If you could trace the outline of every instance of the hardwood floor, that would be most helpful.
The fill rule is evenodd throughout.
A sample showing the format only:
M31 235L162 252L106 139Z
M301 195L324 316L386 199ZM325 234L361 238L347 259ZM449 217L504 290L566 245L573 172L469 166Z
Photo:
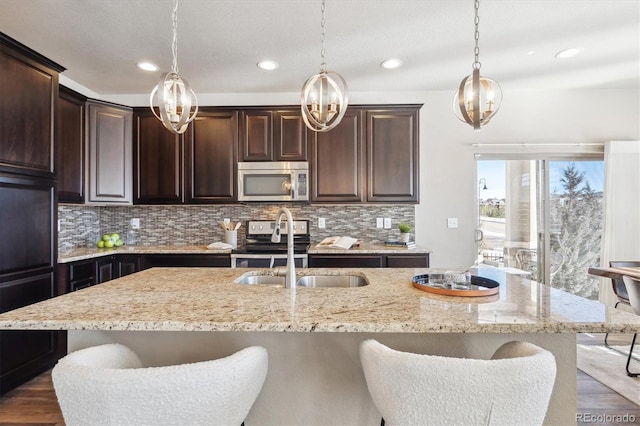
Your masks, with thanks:
M582 426L598 424L617 425L640 425L640 407L589 376L581 371L577 370L578 407L577 414L582 416L582 422L578 417L577 425ZM604 334L577 334L577 343L585 345L603 345ZM608 342L613 345L630 345L631 335L609 335Z
M51 378L51 371L48 371L0 397L0 426L18 425L45 426L64 426L64 421L55 394Z
M63 426L64 422L54 392L49 371L0 397L0 426L34 425L43 426ZM578 414L582 414L584 421L578 421L578 425L587 425L602 424L621 425L640 424L640 407L578 370L577 375L578 403ZM601 336L578 335L578 342L582 344L600 344ZM614 336L609 339L615 344L627 344L629 338ZM607 414L608 418L598 417ZM622 418L626 413L628 418Z

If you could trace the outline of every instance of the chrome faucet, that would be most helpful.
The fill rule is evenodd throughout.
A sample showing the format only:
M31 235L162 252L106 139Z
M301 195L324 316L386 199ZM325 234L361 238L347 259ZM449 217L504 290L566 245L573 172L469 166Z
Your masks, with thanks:
M296 284L296 276L294 256L294 237L293 220L292 215L289 209L285 207L281 207L277 214L275 226L271 239L272 242L279 243L281 239L281 233L280 229L282 214L286 214L287 226L287 259L285 281L285 288L295 288Z

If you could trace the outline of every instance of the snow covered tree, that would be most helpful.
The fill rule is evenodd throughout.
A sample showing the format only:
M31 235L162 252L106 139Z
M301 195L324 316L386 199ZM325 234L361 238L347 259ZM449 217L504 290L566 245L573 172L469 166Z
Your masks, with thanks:
M550 244L551 248L551 255L552 286L586 298L597 299L598 295L598 279L589 275L587 271L590 266L597 265L599 260L603 207L602 202L602 193L595 193L585 178L585 173L577 170L574 163L570 163L562 172L561 182L564 192L553 194L551 202L551 212L552 228Z

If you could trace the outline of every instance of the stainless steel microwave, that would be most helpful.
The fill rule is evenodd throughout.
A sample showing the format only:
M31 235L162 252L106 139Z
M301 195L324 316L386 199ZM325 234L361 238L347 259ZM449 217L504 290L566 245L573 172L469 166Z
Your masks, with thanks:
M309 201L309 166L308 162L238 162L238 201L271 201L275 202L288 201Z

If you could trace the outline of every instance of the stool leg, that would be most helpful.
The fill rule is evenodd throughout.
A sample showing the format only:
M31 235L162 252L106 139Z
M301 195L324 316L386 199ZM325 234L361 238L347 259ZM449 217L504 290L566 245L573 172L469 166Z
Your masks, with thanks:
M629 353L626 365L626 371L628 376L632 377L636 377L640 376L640 373L632 373L629 369L630 362L632 357L634 347L637 335L637 332L633 337L631 345L629 351Z
M381 418L381 421L380 426L385 426L385 422L384 418Z

